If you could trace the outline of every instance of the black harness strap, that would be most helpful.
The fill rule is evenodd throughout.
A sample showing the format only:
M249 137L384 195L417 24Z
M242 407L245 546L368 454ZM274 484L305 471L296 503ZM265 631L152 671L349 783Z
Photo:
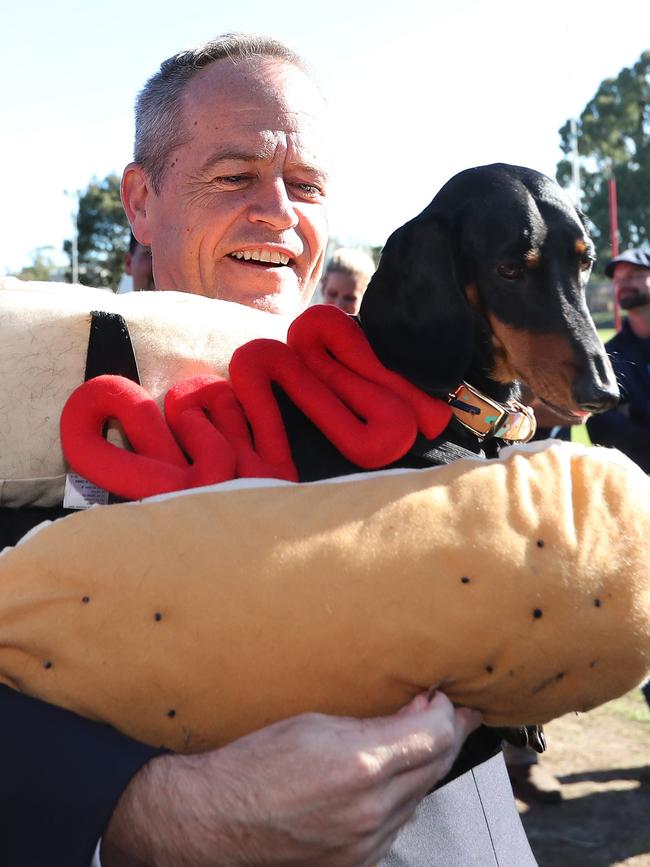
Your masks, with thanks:
M85 371L85 380L107 373L124 376L140 384L138 367L127 324L120 314L101 311L92 311ZM13 545L33 527L46 520L55 520L74 511L60 505L52 507L28 506L18 508L0 507L0 551L3 547Z
M137 361L126 321L120 314L103 311L92 311L85 372L85 381L103 374L120 375L141 385Z

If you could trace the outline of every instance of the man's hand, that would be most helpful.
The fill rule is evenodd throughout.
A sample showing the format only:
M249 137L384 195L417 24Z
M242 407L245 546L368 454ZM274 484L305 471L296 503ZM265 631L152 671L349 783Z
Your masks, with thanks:
M423 796L448 772L466 737L481 721L478 713L464 709L455 710L445 696L437 693L431 701L421 694L395 716L365 721L308 714L280 722L215 751L191 756L174 755L154 759L135 776L119 802L108 827L102 847L103 867L240 867L263 867L361 867L380 860Z

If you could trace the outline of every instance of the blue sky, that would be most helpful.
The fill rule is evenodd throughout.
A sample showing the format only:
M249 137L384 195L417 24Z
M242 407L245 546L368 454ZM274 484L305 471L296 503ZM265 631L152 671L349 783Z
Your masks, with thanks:
M301 2L242 0L229 4L195 0L144 2L77 0L27 0L2 13L2 83L0 187L0 274L21 268L35 247L50 245L58 250L71 232L71 199L63 192L84 188L92 177L120 171L131 157L133 99L148 76L172 53L229 30L253 30L281 37L310 61L334 110L337 156L331 231L344 243L382 243L392 230L420 211L452 174L466 167L496 161L514 162L553 174L560 155L558 129L571 115L578 115L605 77L614 76L650 46L650 4L645 0L592 1L552 0L537 4L516 0L425 0Z

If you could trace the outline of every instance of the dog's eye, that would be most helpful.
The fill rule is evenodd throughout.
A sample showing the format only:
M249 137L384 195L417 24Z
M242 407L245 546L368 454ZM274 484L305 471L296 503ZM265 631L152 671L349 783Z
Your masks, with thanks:
M505 264L501 264L497 266L497 271L500 276L507 280L514 280L518 279L523 275L524 271L523 267L520 266L513 263L507 263Z
M580 262L580 270L585 271L589 270L592 266L595 260L589 255L586 253L581 256Z

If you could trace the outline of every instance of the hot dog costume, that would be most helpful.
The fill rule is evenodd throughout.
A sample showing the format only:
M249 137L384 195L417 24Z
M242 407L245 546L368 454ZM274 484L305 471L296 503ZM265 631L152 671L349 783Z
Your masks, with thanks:
M629 690L644 679L650 669L649 484L646 476L617 452L566 445L512 447L497 461L465 460L432 469L390 471L308 484L292 482L291 454L277 426L263 427L269 405L268 375L251 398L246 388L261 366L247 358L233 377L237 407L221 384L234 350L265 334L263 370L268 374L268 357L283 371L296 361L284 351L287 322L230 304L170 293L111 296L95 290L9 284L0 291L1 367L17 377L2 384L0 414L11 422L0 431L0 504L13 508L58 504L68 468L58 434L61 416L75 470L85 471L84 443L104 466L96 482L111 485L111 472L120 477L118 495L135 499L139 490L122 488L140 475L148 480L141 496L198 485L167 497L96 507L42 527L0 557L0 683L111 726L140 741L182 752L218 746L280 718L307 710L363 716L392 712L421 690L439 685L453 701L480 709L489 725L519 725L545 722L571 710L583 711ZM445 427L447 410L375 368L361 349L362 361L347 362L371 389L360 401L373 406L377 394L390 401L400 440L380 413L371 420L379 447L364 468L388 465L418 430L431 438ZM82 387L90 310L118 310L127 322L140 367L142 389L110 379ZM161 424L164 394L173 393L168 419L183 447L144 443L129 465L96 434L122 387L130 407L146 405L152 425ZM330 395L352 407L360 392L347 393L340 368L320 372L323 353L308 371L325 385L322 398L335 415L339 410ZM183 424L183 411L200 420L214 454L233 453L216 477ZM341 443L345 448L358 430L345 416ZM241 407L255 441L241 428ZM15 407L27 386L30 399ZM285 481L254 481L257 474Z

